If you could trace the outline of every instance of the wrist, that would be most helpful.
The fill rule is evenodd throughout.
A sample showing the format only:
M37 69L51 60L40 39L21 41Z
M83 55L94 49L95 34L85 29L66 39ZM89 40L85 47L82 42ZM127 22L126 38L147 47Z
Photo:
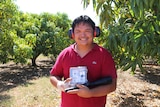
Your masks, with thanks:
M57 89L63 91L64 91L64 87L63 89L64 85L64 82L62 81L58 81L57 84Z
M94 93L92 89L90 89L89 92L89 97L93 97L93 93Z

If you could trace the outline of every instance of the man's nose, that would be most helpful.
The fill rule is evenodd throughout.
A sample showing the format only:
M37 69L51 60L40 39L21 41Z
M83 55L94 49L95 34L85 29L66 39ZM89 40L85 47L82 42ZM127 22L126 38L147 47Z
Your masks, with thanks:
M83 37L87 35L86 34L85 32L81 32L81 36Z

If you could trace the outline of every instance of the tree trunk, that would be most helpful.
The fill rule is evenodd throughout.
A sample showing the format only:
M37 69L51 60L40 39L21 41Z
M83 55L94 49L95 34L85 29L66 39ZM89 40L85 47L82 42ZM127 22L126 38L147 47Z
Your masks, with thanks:
M32 57L32 66L37 66L36 63L36 58L38 57L34 57L33 59Z
M37 66L36 61L37 57L41 54L36 54L38 55L33 56L32 61L32 66Z

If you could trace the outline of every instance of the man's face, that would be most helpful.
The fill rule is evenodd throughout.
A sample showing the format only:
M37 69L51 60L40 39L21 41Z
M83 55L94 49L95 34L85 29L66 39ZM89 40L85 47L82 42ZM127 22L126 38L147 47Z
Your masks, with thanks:
M85 46L89 45L93 43L93 37L94 39L93 33L94 35L93 31L94 32L92 27L88 24L84 23L79 23L81 24L76 25L74 29L74 37L73 38L78 45Z

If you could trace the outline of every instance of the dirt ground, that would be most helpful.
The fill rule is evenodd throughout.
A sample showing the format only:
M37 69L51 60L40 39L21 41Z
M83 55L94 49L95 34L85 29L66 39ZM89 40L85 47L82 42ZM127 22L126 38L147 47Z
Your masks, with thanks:
M117 87L116 91L108 95L108 106L111 107L160 107L160 67L158 66L149 66L145 69L147 69L147 73L145 74L140 73L140 72L141 71L137 70L135 75L131 75L129 71L122 71L118 70L118 76Z
M160 66L152 65L147 65L145 66L146 72L147 73L143 74L138 69L136 70L135 75L131 75L129 71L123 71L119 70L117 71L118 73L117 90L108 95L107 100L107 107L160 107ZM6 91L12 88L24 83L28 80L35 79L40 76L49 76L49 72L48 72L51 68L53 64L53 61L46 59L42 59L44 60L37 60L37 65L39 65L35 68L30 66L22 65L17 65L13 63L1 64L0 67L0 92ZM0 96L0 100L4 97Z

